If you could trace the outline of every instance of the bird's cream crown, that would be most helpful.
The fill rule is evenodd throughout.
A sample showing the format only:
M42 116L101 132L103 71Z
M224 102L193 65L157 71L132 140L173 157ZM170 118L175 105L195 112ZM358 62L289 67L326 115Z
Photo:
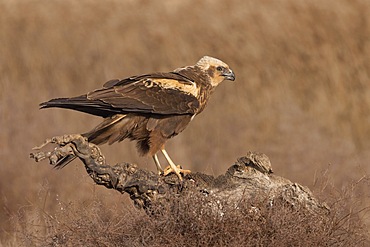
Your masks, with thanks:
M207 70L210 66L215 66L213 67L222 66L228 68L228 67L229 66L220 60L216 58L208 56L204 56L196 63L196 67L197 66L203 69L203 70Z

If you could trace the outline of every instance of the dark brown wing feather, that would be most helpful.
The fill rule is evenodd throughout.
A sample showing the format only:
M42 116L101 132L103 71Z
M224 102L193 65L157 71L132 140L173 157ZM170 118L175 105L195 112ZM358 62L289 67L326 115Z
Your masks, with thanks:
M133 77L122 80L113 80L106 83L103 88L78 97L54 99L40 104L41 108L56 107L72 109L104 117L110 116L115 114L138 113L143 113L167 115L180 114L192 114L196 113L199 106L199 102L196 97L175 87L179 84L193 85L195 83L185 77L177 73L169 72L171 73L161 73L151 74ZM169 85L164 87L158 82L161 80L168 80L169 84L174 81L174 88Z
M157 114L194 114L199 106L197 98L190 94L182 91L174 86L170 88L168 87L164 88L159 82L161 80L167 80L190 85L195 84L185 77L175 73L157 73L134 77L133 77L119 81L110 81L105 84L103 89L99 89L87 94L87 98L90 100L99 100L117 109L121 109L125 112L150 113Z

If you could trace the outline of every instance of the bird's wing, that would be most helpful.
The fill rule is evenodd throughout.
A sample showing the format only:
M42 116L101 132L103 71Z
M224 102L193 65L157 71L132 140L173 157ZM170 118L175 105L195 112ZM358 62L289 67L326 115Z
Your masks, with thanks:
M104 84L103 88L91 92L86 95L88 101L94 102L94 105L99 105L100 101L108 111L110 107L113 112L120 111L124 113L130 112L160 114L195 114L200 105L197 97L199 90L194 82L183 76L177 73L171 72L169 73L157 73L133 77L122 80L112 80Z

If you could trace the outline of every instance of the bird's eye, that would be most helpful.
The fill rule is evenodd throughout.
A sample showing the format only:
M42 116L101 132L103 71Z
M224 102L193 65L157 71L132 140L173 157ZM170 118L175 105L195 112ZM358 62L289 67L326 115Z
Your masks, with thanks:
M223 71L223 67L222 66L218 66L216 69L219 71Z

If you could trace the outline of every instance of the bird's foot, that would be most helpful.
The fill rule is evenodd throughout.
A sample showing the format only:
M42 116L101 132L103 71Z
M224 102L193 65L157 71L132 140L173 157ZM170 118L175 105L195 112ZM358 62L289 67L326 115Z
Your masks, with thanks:
M174 173L178 176L181 181L182 181L182 178L181 173L184 174L188 174L192 172L189 170L181 169L183 168L179 165L176 166L167 166L164 170L162 174L164 175L162 176L166 176L170 174L170 173Z

